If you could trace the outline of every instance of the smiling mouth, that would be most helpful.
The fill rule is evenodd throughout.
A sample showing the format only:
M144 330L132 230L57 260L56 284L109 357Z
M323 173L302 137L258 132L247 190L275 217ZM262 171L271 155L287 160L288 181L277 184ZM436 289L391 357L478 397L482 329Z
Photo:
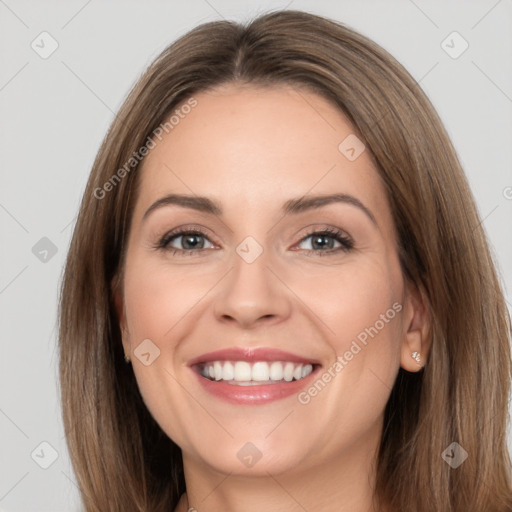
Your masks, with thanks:
M211 381L222 382L233 385L244 386L276 384L281 384L300 380L312 373L317 364L307 364L284 361L257 361L253 362L243 361L210 361L210 362L198 364L196 368L200 375Z

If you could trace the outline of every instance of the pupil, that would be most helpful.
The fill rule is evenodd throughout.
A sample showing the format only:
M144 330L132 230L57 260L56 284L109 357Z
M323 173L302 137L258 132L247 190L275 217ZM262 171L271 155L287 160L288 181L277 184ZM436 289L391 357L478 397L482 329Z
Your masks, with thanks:
M185 248L192 249L196 248L197 246L202 244L197 242L197 240L200 236L201 235L191 234L190 235L184 236L183 239L183 244Z
M325 240L330 237L326 235L319 235L313 239L313 247L316 248L320 247L320 248L328 246L330 248L332 248L332 241L331 239L331 243L326 243L322 244L322 242L318 243L318 241Z

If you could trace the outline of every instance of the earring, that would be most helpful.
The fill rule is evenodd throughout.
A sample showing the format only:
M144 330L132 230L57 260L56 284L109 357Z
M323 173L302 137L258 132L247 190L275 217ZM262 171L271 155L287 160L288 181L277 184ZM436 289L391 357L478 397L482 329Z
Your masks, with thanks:
M127 364L128 362L129 364L130 360L129 356L125 353L124 355L124 359Z
M419 365L421 357L419 352L416 351L411 354L411 357L416 360L416 361Z

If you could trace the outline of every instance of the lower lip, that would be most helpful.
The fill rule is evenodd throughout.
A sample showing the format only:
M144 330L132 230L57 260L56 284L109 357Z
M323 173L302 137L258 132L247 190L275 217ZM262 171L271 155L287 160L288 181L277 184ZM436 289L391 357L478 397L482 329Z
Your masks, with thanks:
M235 404L244 404L259 405L285 398L298 393L307 386L317 373L320 367L317 365L309 375L297 381L285 382L274 384L267 384L243 386L231 384L225 381L213 381L204 377L197 371L193 369L201 384L205 390L214 396L228 402Z

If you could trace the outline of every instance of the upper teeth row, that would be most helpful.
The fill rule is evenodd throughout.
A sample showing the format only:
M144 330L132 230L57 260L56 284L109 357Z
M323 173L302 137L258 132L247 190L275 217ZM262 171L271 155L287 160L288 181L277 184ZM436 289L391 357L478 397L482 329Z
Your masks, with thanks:
M213 361L204 364L201 369L201 374L205 377L212 379L230 381L230 380L241 381L277 381L284 380L288 382L292 381L293 379L298 380L308 375L312 372L313 368L312 364L305 364L289 362L281 362L277 361L269 363L264 361L251 363L244 361Z

